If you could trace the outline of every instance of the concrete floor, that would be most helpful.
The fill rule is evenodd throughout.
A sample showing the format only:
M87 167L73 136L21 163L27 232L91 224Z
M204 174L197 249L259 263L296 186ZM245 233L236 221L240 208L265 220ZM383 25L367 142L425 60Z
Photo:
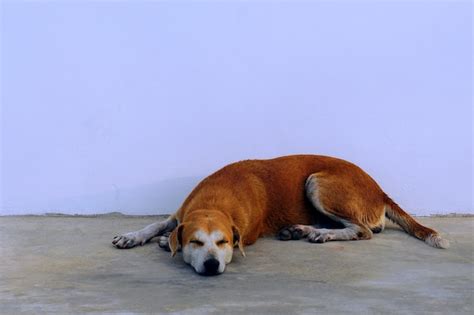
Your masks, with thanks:
M112 247L111 242L113 235L133 230L155 221L158 217L143 217L105 216L92 218L78 217L0 217L0 258L0 314L101 313L125 314L148 313L187 314L314 314L318 313L387 314L413 313L440 314L473 314L473 237L474 217L418 218L423 223L437 229L451 241L451 248L447 250L434 249L393 227L367 241L313 244L303 241L282 242L272 239L262 239L246 249L247 257L243 259L236 250L234 260L223 275L214 277L199 276L178 257L172 258L154 243L128 250L119 250Z

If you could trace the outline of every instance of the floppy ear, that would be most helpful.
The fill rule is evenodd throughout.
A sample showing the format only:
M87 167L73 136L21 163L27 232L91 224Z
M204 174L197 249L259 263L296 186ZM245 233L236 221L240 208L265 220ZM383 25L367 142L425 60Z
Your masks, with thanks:
M169 237L169 245L171 252L172 257L174 257L178 251L178 247L182 244L182 231L185 225L181 224L173 230Z
M243 256L245 257L246 255L244 251L244 248L242 240L240 236L240 232L238 228L234 225L233 227L232 225L233 237L233 247L238 246L239 249L242 255Z

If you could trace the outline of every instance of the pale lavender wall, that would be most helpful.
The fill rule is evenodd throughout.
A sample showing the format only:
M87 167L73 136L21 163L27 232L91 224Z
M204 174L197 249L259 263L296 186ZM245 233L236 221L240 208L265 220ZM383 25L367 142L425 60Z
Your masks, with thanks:
M472 176L472 5L470 1L411 1L231 2L76 2L25 2L3 1L1 21L2 48L1 81L1 214L58 212L81 213L120 211L127 213L173 212L198 179L229 162L247 158L263 158L295 153L316 153L338 156L355 162L368 171L388 193L411 213L422 214L457 212L474 212Z

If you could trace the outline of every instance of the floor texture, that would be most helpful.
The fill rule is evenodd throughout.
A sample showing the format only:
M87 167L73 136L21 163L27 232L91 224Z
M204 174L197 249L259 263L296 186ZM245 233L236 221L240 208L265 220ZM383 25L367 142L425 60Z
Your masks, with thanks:
M100 216L96 217L32 216L0 217L0 314L7 314L105 314L316 314L473 314L474 273L473 260L474 238L474 217L443 217L417 218L420 222L438 230L452 242L449 250L435 249L409 236L393 225L369 241L311 244L305 241L293 241L283 242L269 238L261 239L254 245L246 248L247 258L242 258L236 249L233 261L222 276L201 277L182 261L180 254L173 258L154 243L128 250L117 250L111 244L112 237L117 234L138 229L158 219L154 217Z

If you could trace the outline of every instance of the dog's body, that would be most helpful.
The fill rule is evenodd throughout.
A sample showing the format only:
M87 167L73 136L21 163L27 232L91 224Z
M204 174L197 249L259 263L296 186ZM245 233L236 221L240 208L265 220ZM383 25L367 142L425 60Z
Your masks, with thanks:
M405 212L385 194L374 180L360 168L349 162L331 157L312 155L294 155L267 160L247 160L228 165L205 179L194 189L177 212L165 221L153 224L142 230L116 237L112 243L119 248L128 248L143 244L155 236L160 236L160 247L169 247L174 254L180 245L183 250L183 258L200 273L216 274L224 271L225 266L231 259L233 246L238 245L243 254L243 246L252 244L261 236L280 234L279 238L283 240L306 238L311 242L321 243L332 240L355 240L370 239L373 233L381 232L384 228L386 216L398 224L409 234L439 248L447 248L448 242L440 237L437 232L421 225ZM337 229L319 228L318 223L323 216L329 218L341 227Z

